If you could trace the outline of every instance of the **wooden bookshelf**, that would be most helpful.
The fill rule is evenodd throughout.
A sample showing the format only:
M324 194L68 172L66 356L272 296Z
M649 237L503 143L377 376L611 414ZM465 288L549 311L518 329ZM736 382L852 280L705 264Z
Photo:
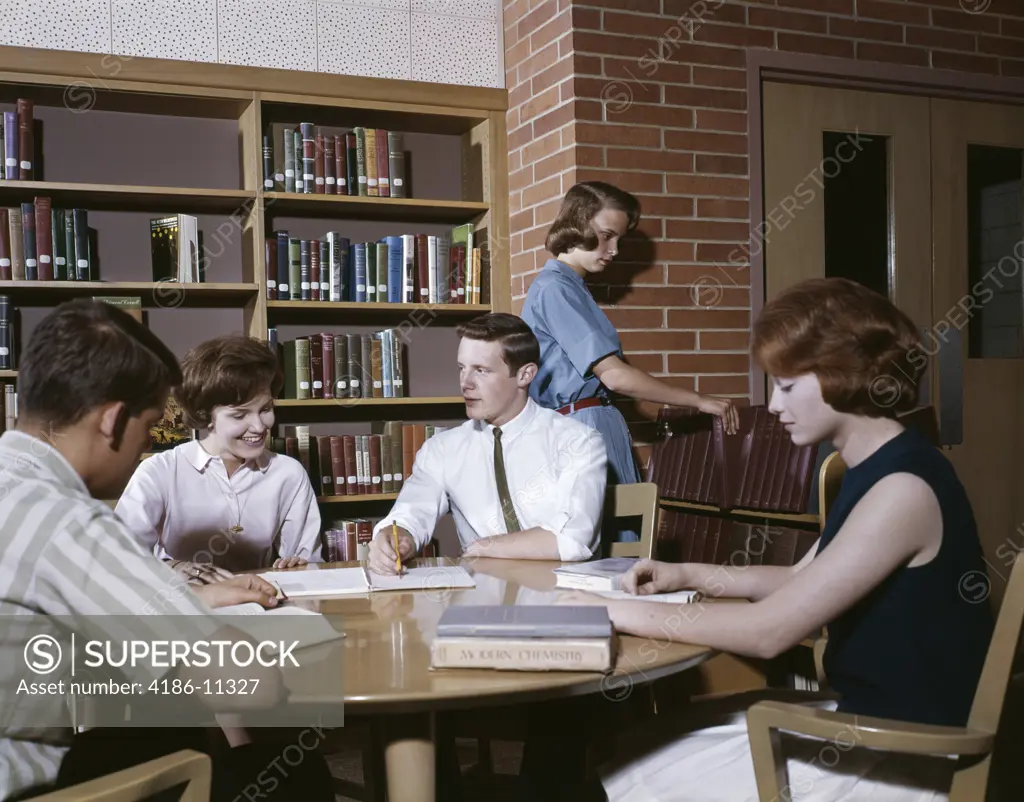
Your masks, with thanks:
M18 375L18 370L0 370L0 379L16 379Z
M0 181L0 207L49 196L55 208L82 208L128 219L134 213L208 215L201 223L206 249L230 219L237 281L210 270L211 283L152 282L149 253L116 274L108 272L108 259L98 258L100 282L0 282L0 294L9 294L13 307L51 307L73 297L140 296L144 307L160 310L162 327L178 308L230 309L249 335L267 340L269 325L277 326L281 342L296 337L295 330L342 332L352 325L382 327L425 319L431 327L445 328L488 311L511 311L505 90L308 73L270 69L147 58L117 59L114 71L104 55L0 46L0 103L12 103L19 97L31 97L45 122L42 141L50 146L63 134L65 149L73 135L64 132L107 117L109 129L104 154L71 165L73 174L60 174L61 159L46 153L41 181ZM488 249L482 264L490 273L481 283L491 291L479 304L405 304L268 300L264 243L276 228L295 230L292 236L315 240L330 230L354 231L352 238L378 239L384 225L393 233L436 232L472 223L477 244ZM407 175L411 198L302 194L266 190L263 182L262 137L272 123L306 121L329 128L364 126L404 132L410 159ZM277 400L279 422L350 423L402 416L413 421L463 419L463 402L454 375L451 384L418 390L426 396L401 398ZM454 373L454 352L425 337L407 347L407 363L415 359L420 375ZM199 338L195 315L183 313L181 326L164 336L179 356ZM205 136L182 126L213 131L219 148L236 151L237 158L220 160L212 171L203 166L210 153ZM319 497L322 504L391 502L396 494ZM108 120L115 114L128 113L140 128L129 135ZM150 153L134 162L122 159L118 148ZM406 393L417 393L416 378L406 379ZM17 380L17 371L5 371L0 378ZM106 236L101 223L96 224L100 241ZM220 332L239 329L233 322Z
M735 516L744 519L752 519L775 522L781 524L805 524L818 526L819 522L819 515L807 513L787 513L740 509L726 509L715 506L671 499L662 497L658 500L661 506L688 511L710 513L725 517Z

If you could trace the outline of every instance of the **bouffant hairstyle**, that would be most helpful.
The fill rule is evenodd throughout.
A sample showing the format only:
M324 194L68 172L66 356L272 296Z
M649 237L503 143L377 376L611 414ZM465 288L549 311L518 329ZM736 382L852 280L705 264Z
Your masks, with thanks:
M768 375L787 378L814 372L821 385L823 399L837 411L874 417L893 417L916 406L919 382L926 362L917 329L909 317L883 296L853 281L839 278L807 280L790 287L766 305L753 327L751 342L752 357Z
M509 376L513 375L522 367L531 363L540 365L540 347L538 339L527 323L521 318L508 313L490 313L475 318L457 327L456 332L458 337L489 342L499 341L501 348L502 357L509 368Z
M269 393L273 398L279 394L284 384L283 370L277 357L266 342L242 335L227 335L207 341L188 352L182 361L183 381L174 393L182 407L186 422L191 428L201 429L209 427L213 408L217 406L236 406L248 403L262 393Z
M598 237L591 225L592 218L603 209L613 209L625 213L628 218L627 232L633 230L639 222L641 213L639 201L633 195L610 184L595 181L578 183L571 188L564 197L560 208L546 238L545 248L556 257L576 247L589 251L598 248Z

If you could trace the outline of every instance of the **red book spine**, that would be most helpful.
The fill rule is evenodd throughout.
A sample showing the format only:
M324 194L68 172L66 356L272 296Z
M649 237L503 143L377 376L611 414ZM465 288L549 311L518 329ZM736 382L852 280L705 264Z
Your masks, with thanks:
M321 136L323 149L323 162L324 188L325 194L336 194L336 171L335 136L331 135L325 136Z
M336 182L336 194L344 195L348 194L347 181L346 160L345 137L336 134L333 138L334 162L334 170Z
M387 130L381 129L376 129L376 150L378 189L379 196L384 197L390 197L389 164L389 155L387 135Z
M47 197L34 197L34 204L36 249L36 255L38 266L38 281L54 281L52 243L51 198Z
M325 194L325 143L323 134L317 129L314 142L315 148L314 179L315 183L314 194Z
M0 208L0 280L9 281L13 279L12 272L11 247L9 227L9 216L7 208Z
M334 398L335 383L334 374L335 357L334 348L334 335L330 333L322 333L323 373L323 398Z

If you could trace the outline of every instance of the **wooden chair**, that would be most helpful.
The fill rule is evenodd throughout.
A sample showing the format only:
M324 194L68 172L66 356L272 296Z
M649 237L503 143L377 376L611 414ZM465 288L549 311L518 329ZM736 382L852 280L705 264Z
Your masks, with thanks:
M938 756L959 755L948 802L975 802L986 799L993 750L1013 661L1024 620L1024 559L1018 557L1012 570L966 727L934 726L833 712L796 704L768 701L754 704L747 712L748 730L759 796L762 802L780 799L780 790L788 785L787 769L781 748L780 730L836 741L844 732L858 731L861 746L878 750Z
M654 553L656 526L658 513L659 491L658 486L652 482L608 486L604 516L615 518L642 516L641 533L640 540L635 542L616 542L610 544L610 555L614 557L629 557L652 558Z
M167 789L187 783L179 802L209 802L211 788L212 766L208 755L192 750L182 750L172 754L80 784L33 798L34 802L139 802Z

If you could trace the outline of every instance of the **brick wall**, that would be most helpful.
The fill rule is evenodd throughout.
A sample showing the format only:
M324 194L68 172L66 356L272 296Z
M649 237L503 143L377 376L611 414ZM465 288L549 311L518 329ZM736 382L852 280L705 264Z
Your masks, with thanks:
M508 127L513 303L518 312L527 288L548 256L542 244L562 194L577 180L607 180L638 195L645 211L639 239L630 244L592 290L620 332L628 361L672 383L707 393L746 397L748 390L749 268L735 255L749 239L746 64L748 51L757 48L1006 76L1024 76L1024 0L582 0L513 0L504 4L506 86L509 91ZM642 465L655 407L626 405Z

